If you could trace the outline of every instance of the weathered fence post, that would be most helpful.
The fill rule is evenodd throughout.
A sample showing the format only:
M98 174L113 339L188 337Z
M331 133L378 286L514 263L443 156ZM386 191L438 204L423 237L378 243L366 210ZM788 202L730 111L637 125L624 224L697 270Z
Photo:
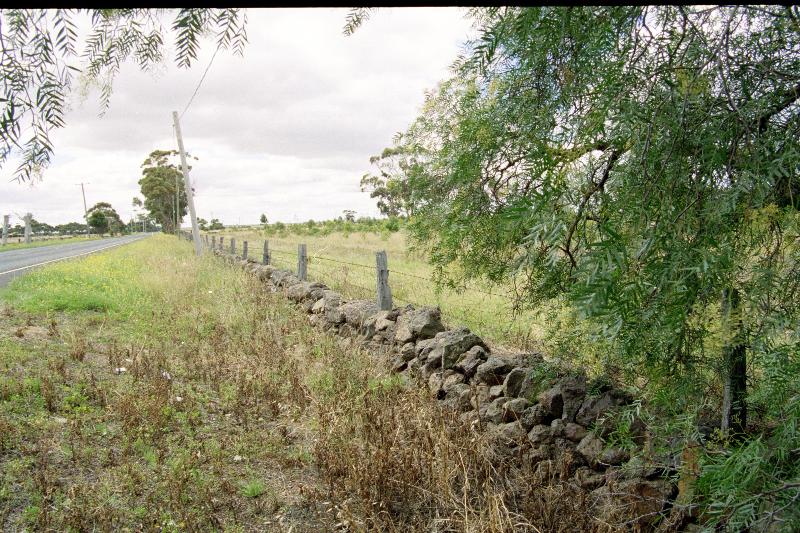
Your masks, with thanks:
M30 244L32 240L32 232L31 223L32 215L31 213L27 213L24 218L25 222L24 234L25 242Z
M216 236L212 236L212 244L211 248L214 249L216 249L217 245L216 240Z
M243 249L242 258L243 260L247 260L248 258L248 241L243 241Z
M219 249L222 253L223 249L223 244L224 236L220 236L219 241Z
M262 262L264 265L268 265L270 263L269 248L268 242L269 241L265 240L263 249Z
M306 244L299 244L298 247L298 267L297 265L298 278L303 281L307 280L307 265Z
M236 250L235 238L231 237L230 242L230 253L235 256Z
M9 222L9 215L4 215L3 218L2 240L2 244L6 246L8 238Z
M381 310L391 310L393 306L391 292L388 281L389 273L387 255L385 251L380 251L376 253L377 292L377 304Z

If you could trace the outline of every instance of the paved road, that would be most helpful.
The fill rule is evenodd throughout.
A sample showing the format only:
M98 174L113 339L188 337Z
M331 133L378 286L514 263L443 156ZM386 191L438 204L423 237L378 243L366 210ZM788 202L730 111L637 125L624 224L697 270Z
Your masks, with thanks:
M89 254L94 252L139 240L147 236L139 234L113 238L107 238L82 242L45 246L23 249L18 249L6 251L0 251L0 288L6 285L14 278L24 274L32 268L60 260Z

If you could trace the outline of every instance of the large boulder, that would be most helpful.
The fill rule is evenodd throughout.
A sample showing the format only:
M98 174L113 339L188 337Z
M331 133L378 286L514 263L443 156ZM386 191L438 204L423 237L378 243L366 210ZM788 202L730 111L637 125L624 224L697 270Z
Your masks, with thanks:
M475 376L478 381L490 385L497 385L502 384L507 373L512 369L512 365L507 361L496 356L490 356L486 361L478 366Z
M446 369L452 368L464 353L474 346L482 344L482 340L465 326L457 329L439 332L433 339L435 343L427 356L425 364L433 367Z
M412 309L408 310L399 316L397 320L397 327L395 333L395 342L401 344L434 337L437 333L445 329L441 322L441 310L437 307L424 307L417 309Z

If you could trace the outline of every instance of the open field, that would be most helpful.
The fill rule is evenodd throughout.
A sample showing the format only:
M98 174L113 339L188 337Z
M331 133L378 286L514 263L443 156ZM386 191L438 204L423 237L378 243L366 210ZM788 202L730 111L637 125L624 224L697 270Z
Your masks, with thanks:
M508 297L508 288L474 284L462 291L444 287L438 288L433 280L434 271L421 254L409 251L405 234L401 231L392 233L356 232L348 234L337 232L326 235L302 235L290 234L265 237L262 231L238 229L211 233L217 237L224 236L227 246L231 237L235 238L240 252L243 239L249 242L249 256L260 259L264 240L268 238L273 262L277 267L297 269L297 244L306 243L309 258L308 279L321 281L351 298L375 298L375 252L383 250L387 251L390 274L389 281L395 305L438 305L447 321L453 324L464 324L481 336L499 345L522 349L540 349L543 332L543 320L540 314L530 310L515 313Z
M531 486L509 474L498 476L486 457L480 435L450 422L423 391L385 373L376 358L350 343L309 327L305 316L250 277L209 255L195 260L189 244L168 236L158 236L111 251L47 267L17 280L0 295L5 301L0 321L0 518L3 530L318 531L426 531L446 525L448 530L527 531L528 517L536 517L539 527L567 531L574 516L541 513L547 493L521 494ZM511 511L505 495L511 486L520 507Z
M27 248L64 244L76 242L82 242L90 240L95 240L101 238L95 235L91 235L89 236L75 236L60 238L36 238L34 237L31 243L17 242L18 238L9 238L7 245L0 245L0 254L4 251Z

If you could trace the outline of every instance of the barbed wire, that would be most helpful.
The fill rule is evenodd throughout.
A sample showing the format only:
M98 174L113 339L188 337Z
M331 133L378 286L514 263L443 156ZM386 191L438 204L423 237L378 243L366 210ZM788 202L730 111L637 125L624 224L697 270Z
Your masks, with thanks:
M450 292L470 292L501 299L512 302L516 299L507 295L495 293L476 288L468 287L455 288L449 286ZM357 267L369 270L374 270L375 266L336 259L327 256L317 255L309 255L308 259L318 259L334 263ZM438 284L435 280L431 278L394 269L389 269L389 273L428 282L434 284ZM274 249L270 249L269 254L276 253L280 255L297 257L297 252L292 252ZM368 291L373 289L364 289Z

